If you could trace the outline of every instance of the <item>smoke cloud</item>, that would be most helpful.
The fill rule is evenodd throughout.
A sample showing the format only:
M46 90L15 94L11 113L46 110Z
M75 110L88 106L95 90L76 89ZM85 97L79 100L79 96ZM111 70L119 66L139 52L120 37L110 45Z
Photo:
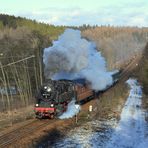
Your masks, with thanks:
M81 108L80 109L80 105L76 104L75 103L75 99L73 99L68 105L67 111L62 114L59 118L62 119L71 118L75 115L78 114Z
M107 72L105 59L101 55L101 53L96 50L96 45L92 42L88 41L85 39L81 37L81 33L79 30L67 29L66 29L64 33L60 36L59 36L58 40L53 42L53 46L48 48L45 48L44 51L43 59L45 66L44 72L46 78L50 78L55 80L64 79L70 79L70 80L79 78L83 78L87 80L87 81L90 85L92 89L97 90L102 90L106 88L107 86L112 84L112 77L110 72Z

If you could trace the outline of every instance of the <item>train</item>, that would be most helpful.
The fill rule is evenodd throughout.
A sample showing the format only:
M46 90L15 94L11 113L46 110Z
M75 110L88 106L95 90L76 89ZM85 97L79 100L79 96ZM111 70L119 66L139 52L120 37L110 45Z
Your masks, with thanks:
M49 118L51 119L59 116L66 112L68 105L73 99L75 99L75 103L81 105L94 98L104 91L105 91L114 85L119 79L121 72L121 70L117 70L112 73L113 83L112 85L105 87L107 88L101 91L96 91L90 88L89 83L84 79L64 80L66 79L60 80L49 80L41 86L36 97L36 103L34 109L36 118L42 119L43 118Z

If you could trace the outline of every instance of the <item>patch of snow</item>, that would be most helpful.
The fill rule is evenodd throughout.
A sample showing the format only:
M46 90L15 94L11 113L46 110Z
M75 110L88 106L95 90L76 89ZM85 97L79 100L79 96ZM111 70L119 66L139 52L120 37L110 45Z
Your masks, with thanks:
M85 124L80 127L77 127L69 132L67 136L63 139L59 141L52 146L54 148L64 147L65 148L90 148L95 147L93 148L98 148L98 146L103 147L111 135L117 123L116 120L108 121L106 120L102 121L94 120L96 121L92 121Z
M147 145L148 147L148 138L145 137L147 131L146 130L146 123L144 115L144 111L141 109L142 99L141 101L142 95L142 91L141 87L135 79L129 79L127 82L131 89L130 88L129 96L122 111L121 116L121 120L120 120L118 125L115 130L115 131L106 146L108 148L142 148L140 147L146 148L145 145Z

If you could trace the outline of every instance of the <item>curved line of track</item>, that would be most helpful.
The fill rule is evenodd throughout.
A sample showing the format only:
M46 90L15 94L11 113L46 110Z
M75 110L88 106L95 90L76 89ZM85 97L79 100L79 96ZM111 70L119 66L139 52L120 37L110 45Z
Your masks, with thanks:
M14 130L8 133L4 134L0 136L0 146L1 148L6 147L15 142L21 138L25 137L28 134L30 134L37 130L38 130L50 124L55 122L57 120L51 120L49 123L49 120L45 120L39 121L40 120L36 120L32 121L33 122L27 124L24 126Z
M131 63L128 64L124 69L122 73L120 79L119 77L119 81L124 79L125 77L126 79L126 75L127 77L129 73L136 67L140 60L142 55L140 53L140 55L134 58Z

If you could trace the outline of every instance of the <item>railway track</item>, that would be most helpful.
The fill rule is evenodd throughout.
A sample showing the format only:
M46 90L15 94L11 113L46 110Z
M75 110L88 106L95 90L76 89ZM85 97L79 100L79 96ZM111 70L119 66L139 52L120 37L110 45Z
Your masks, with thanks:
M135 64L139 63L140 60L142 55L140 55L138 56L131 61L123 70L121 73L119 80L115 85L112 86L114 87L111 87L107 90L100 95L102 95L108 92L113 90L115 86L116 87L117 87L122 83L124 86L125 81L129 78L131 73L133 70L137 65Z
M50 124L55 122L55 120L53 120L49 122L49 120L44 120L40 121L38 120L34 120L34 121L16 129L8 133L6 133L0 136L0 148L5 148L17 141L22 138L28 135L28 134L32 134L33 132L42 128Z
M135 59L133 59L131 63L126 66L121 74L121 78L120 76L119 81L121 81L127 79L128 76L129 78L129 75L134 68L136 67L140 60L142 55L137 56Z

